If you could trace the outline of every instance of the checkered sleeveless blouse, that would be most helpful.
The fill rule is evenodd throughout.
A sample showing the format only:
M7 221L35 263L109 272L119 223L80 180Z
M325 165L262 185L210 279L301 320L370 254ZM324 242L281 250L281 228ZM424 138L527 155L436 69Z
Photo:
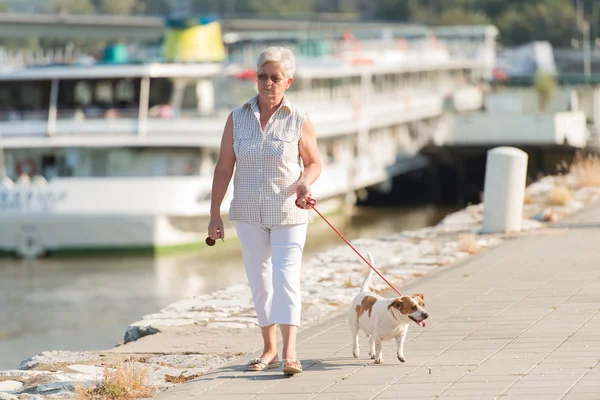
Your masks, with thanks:
M302 173L302 167L298 144L301 136L305 113L284 98L280 107L275 111L262 132L260 125L260 116L258 106L258 95L244 104L233 111L233 145L236 158L236 166L234 176L234 193L229 212L229 220L260 224L266 227L281 225L306 223L312 220L309 210L303 210L295 207L296 193L296 184Z

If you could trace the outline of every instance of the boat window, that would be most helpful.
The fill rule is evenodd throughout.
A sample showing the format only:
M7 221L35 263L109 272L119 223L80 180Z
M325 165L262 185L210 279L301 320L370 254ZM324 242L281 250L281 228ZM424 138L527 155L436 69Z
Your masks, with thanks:
M115 89L115 97L118 103L121 102L130 102L135 100L134 85L131 79L122 79L116 82Z
M351 84L352 90L355 95L360 95L361 89L361 77L359 76L353 76L349 79L351 80Z
M49 105L50 81L31 81L25 82L15 81L13 82L3 82L0 86L0 120L41 119L47 118Z
M196 82L190 82L185 86L182 99L181 108L184 110L195 110L197 105L196 86Z
M63 80L59 81L58 100L58 119L114 118L129 118L137 116L139 97L140 79L122 79L93 79Z
M75 100L78 105L86 106L90 104L92 100L93 95L91 86L89 82L85 81L78 81L75 86Z
M333 163L337 160L335 158L337 145L336 147L335 139L328 139L330 140L326 140L326 153L325 151L327 164Z
M41 87L35 82L28 82L23 85L22 88L23 89L20 94L21 102L22 107L28 109L38 109L42 107L41 100ZM44 106L48 106L47 102Z
M113 89L112 82L104 80L106 81L101 81L97 83L95 90L95 98L96 102L101 103L108 105L113 105Z
M170 104L173 90L173 84L171 80L164 78L152 78L150 83L149 102L149 107L152 107L156 105L161 105Z
M372 75L371 80L374 93L381 93L383 89L383 84L381 75Z
M9 102L12 97L11 94L12 96L13 91L15 91L14 87L12 83L3 83L0 87L0 105L7 106L8 106Z
M149 106L149 117L154 118L171 118L174 114L172 103L174 83L170 80L165 78L152 78L150 82L149 101L148 108Z

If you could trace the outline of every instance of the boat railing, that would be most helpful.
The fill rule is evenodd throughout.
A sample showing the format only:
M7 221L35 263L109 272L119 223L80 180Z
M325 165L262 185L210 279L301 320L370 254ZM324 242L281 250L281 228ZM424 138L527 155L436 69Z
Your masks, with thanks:
M74 109L72 108L64 109L58 108L56 116L57 121L66 120L74 120L78 121L85 120L106 120L129 119L137 119L139 115L139 108L104 108L91 106L89 107L82 107Z
M42 65L56 63L70 63L79 60L92 57L89 54L78 48L71 45L68 45L63 48L35 49L25 49L11 50L0 46L0 66L19 68L32 65Z
M485 44L466 40L455 40L449 41L432 37L408 40L401 38L385 38L367 39L331 40L326 39L315 41L310 46L305 43L285 43L298 57L306 60L328 58L361 58L379 56L392 53L401 57L406 63L419 62L423 60L433 59L438 62L443 59L476 59L479 53L479 49ZM252 66L265 46L260 43L249 43L230 51L228 61L248 67ZM463 51L460 46L464 45Z
M46 118L26 119L0 120L2 138L25 136L84 136L88 135L101 136L144 136L153 137L171 135L218 138L222 133L225 122L231 110L222 108L207 115L196 110L182 110L181 112L149 114L147 118L140 118L135 109L115 116L105 112L85 115L82 110L60 110L53 125ZM307 111L316 122L320 120L329 124L344 123L352 124L362 116L385 109L402 107L411 112L406 115L408 119L431 107L430 101L421 101L423 97L441 99L440 94L419 90L408 89L367 99L355 98L348 98L344 101L340 100L331 101L327 100L297 103ZM294 98L290 97L292 101L297 102Z
M140 117L139 108L116 108L85 107L74 109L57 109L56 121L86 121L103 120L107 121L116 120L136 120ZM221 116L227 117L227 110L223 109L215 110L211 112L205 112L195 109L177 109L168 104L154 106L149 108L147 118L149 120L158 120L201 119L213 118ZM23 113L16 111L4 117L0 113L0 121L5 120L47 120L49 111L36 113L28 112Z
M0 122L23 121L46 121L48 118L48 110L34 110L36 111L28 110L21 110L14 108L16 109L4 110L0 110Z

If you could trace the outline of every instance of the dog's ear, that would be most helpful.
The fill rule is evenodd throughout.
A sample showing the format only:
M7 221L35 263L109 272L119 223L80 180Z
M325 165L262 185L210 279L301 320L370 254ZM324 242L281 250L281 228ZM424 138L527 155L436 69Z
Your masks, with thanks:
M392 307L393 307L399 310L403 307L404 300L401 298L396 298L387 306L388 310Z
M424 297L423 293L419 293L421 292L415 294L414 293L412 297L418 302L421 307L424 307Z

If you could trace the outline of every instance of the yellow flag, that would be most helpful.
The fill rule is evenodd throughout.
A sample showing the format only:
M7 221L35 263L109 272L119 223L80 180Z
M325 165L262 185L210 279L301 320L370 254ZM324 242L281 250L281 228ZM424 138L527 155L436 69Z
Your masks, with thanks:
M166 61L173 62L220 62L224 60L225 56L225 49L222 38L220 23L217 20L209 23L183 28L168 28L163 47L163 56Z

